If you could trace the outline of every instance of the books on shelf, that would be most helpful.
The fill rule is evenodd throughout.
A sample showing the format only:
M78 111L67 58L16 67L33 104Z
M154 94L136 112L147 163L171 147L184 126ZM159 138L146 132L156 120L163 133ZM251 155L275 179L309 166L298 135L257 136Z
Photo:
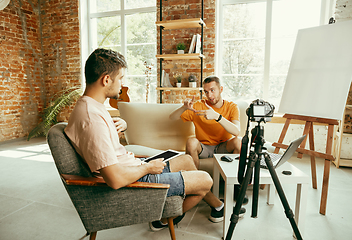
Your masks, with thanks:
M188 54L189 53L200 53L201 51L201 36L200 34L196 34L194 35L193 35L190 46Z
M195 53L200 53L201 51L201 35L199 34L197 34L196 40Z
M194 53L196 40L196 35L193 35L190 46L188 54L189 53Z
M171 83L170 82L169 78L169 74L164 71L166 70L162 70L162 76L161 87L173 87Z

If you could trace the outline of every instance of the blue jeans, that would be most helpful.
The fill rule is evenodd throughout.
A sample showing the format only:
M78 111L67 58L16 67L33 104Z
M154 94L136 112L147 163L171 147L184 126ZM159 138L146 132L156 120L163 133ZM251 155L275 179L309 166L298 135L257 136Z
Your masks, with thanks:
M145 182L156 183L169 184L170 186L169 191L168 189L167 197L172 196L180 196L185 197L185 193L184 180L182 175L180 171L178 172L170 172L170 169L169 162L166 162L167 165L166 165L161 174L148 174L144 176L137 180L139 182Z

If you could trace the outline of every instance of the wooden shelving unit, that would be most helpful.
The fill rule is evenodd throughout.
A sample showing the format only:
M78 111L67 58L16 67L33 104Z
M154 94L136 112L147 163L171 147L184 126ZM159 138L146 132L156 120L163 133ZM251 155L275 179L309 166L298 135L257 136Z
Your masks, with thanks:
M196 90L200 91L203 89L200 87L195 88L187 87L158 87L155 89L160 90L171 90L175 91L180 90Z
M173 29L192 28L201 28L203 25L204 27L206 26L204 22L201 18L194 18L190 19L184 19L174 20L162 21L158 21L157 20L156 25L160 27L160 26L164 27L165 30L169 29Z
M160 64L159 69L160 70L159 87L155 88L160 92L160 103L162 103L162 94L164 90L174 90L172 91L181 90L199 90L201 95L202 95L203 66L204 55L203 54L204 36L203 32L206 25L203 20L204 18L204 0L201 1L201 18L195 18L172 20L167 20L163 21L162 14L162 0L160 0L160 19L155 24L159 27L160 31L160 48L159 55L156 55L156 58L159 59ZM201 72L200 87L198 88L183 87L179 88L175 87L162 87L162 67L163 69L162 62L164 60L201 60ZM163 54L162 49L163 30L183 29L188 28L201 28L201 48L200 53L184 54Z
M160 59L169 60L178 60L185 59L192 60L190 59L196 60L201 58L205 58L203 54L197 53L193 53L191 54L168 54L156 55L156 58Z

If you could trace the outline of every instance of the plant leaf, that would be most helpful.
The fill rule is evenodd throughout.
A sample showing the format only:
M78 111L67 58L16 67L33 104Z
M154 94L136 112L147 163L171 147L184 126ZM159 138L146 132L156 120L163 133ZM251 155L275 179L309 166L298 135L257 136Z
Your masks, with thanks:
M32 137L41 136L41 135L46 136L48 131L53 125L57 123L57 116L60 112L62 108L69 106L75 101L82 95L83 91L80 87L71 87L73 88L66 89L61 91L54 95L54 100L49 103L48 107L45 108L43 112L42 121L33 129L32 129L27 138L29 141Z

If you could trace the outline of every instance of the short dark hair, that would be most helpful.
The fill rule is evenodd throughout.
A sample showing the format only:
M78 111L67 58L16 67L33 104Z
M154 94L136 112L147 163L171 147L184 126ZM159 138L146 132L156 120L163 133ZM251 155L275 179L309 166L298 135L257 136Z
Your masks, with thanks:
M218 77L214 76L209 76L203 80L203 84L209 83L212 82L216 82L220 88L221 85L220 80Z
M89 56L86 62L85 67L85 76L87 85L92 84L104 75L109 75L113 78L115 78L121 68L127 68L127 64L123 55L115 51L108 49L98 48Z

